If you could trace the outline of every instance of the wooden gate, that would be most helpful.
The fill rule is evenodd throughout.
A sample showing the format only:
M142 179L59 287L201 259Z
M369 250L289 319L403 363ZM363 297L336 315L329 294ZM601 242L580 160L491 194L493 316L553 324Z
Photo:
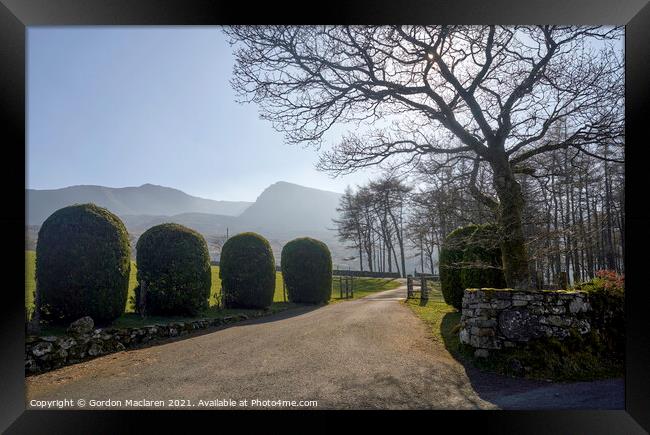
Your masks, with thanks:
M428 275L418 274L418 276L414 277L410 275L407 276L407 299L414 299L419 296L420 300L424 302L428 301L431 289L431 286L427 285L427 281L439 281L439 276L433 275Z
M342 276L340 275L335 277L338 278L340 299L347 299L354 298L354 277L350 275L344 275Z

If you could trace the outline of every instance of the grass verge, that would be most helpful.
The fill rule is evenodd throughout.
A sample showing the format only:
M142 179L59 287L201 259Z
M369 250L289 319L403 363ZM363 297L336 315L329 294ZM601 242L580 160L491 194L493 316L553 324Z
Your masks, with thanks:
M472 347L460 343L459 334L461 313L445 303L437 283L431 292L430 299L426 304L422 304L419 299L411 299L403 302L428 326L432 340L442 343L452 356L464 365L470 365L481 370L513 377L521 377L538 380L547 380L562 382L586 381L622 377L624 373L623 361L601 353L598 338L594 333L583 337L570 337L562 341L551 339L532 341L526 346L496 351L491 351L489 358L476 358Z

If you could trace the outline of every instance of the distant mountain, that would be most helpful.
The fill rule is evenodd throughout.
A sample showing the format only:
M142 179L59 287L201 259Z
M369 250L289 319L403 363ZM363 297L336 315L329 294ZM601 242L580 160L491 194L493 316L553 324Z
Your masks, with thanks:
M186 213L203 213L232 216L236 216L242 213L251 203L242 201L219 201L195 197L176 189L150 184L145 184L138 187L113 188L109 187L89 185L74 186L58 189L46 190L26 189L27 211L27 225L41 225L46 218L55 211L65 206L77 203L93 203L106 208L119 215L138 215L169 216Z
M226 234L227 228L235 228L238 217L203 213L183 213L171 216L158 215L156 216L148 215L120 215L120 217L130 232L137 235L158 224L170 222L177 223L193 229L204 235L217 235Z
M256 201L239 216L238 223L254 231L264 232L269 231L277 235L298 233L306 231L316 233L330 233L329 229L333 228L332 219L337 216L336 209L339 205L341 194L302 186L286 182L277 182L265 189L259 196Z
M227 233L231 236L240 232L253 231L260 233L269 240L278 264L282 247L293 238L307 236L320 239L330 247L335 265L348 265L342 260L352 254L338 241L332 220L336 216L341 194L302 186L286 182L277 182L265 189L253 203L241 202L214 201L190 196L179 190L148 184L138 187L116 189L97 186L76 186L54 190L27 190L29 219L26 225L26 244L28 248L34 249L40 224L54 211L68 204L93 202L110 210L121 218L130 232L132 249L142 233L153 226L167 222L179 223L198 231L206 238L212 258L217 260Z

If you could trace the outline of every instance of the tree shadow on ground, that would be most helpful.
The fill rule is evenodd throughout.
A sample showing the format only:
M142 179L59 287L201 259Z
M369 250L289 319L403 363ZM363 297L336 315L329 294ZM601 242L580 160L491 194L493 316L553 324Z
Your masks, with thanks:
M517 377L500 374L477 368L472 361L472 357L469 353L461 351L460 343L458 334L459 330L460 312L451 312L444 315L440 325L440 332L445 347L456 361L463 366L473 388L480 398L494 404L503 409L624 409L624 382L622 378L581 382L563 383Z
M314 305L296 304L296 306L279 312L259 317L216 326L212 326L204 329L195 330L185 334L173 337L164 338L150 342L140 344L136 346L130 347L127 351L146 348L186 340L221 331L229 328L240 327L248 325L261 324L279 321L302 315L327 305Z

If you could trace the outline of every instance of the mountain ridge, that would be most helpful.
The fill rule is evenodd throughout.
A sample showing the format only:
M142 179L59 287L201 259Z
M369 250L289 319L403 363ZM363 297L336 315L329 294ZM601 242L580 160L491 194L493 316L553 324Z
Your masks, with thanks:
M259 195L254 203L242 212L239 218L242 224L251 226L258 230L267 230L271 229L275 231L290 232L303 230L318 231L326 231L331 225L342 194L324 190L312 188L288 182L280 181L270 185Z
M77 203L84 203L91 202L106 208L119 215L173 215L190 212L207 213L234 216L239 215L253 203L245 201L220 201L193 196L174 188L146 183L140 186L112 187L97 185L77 185L56 189L26 189L27 215L27 225L41 225L49 215L60 208Z
M35 247L38 228L47 217L59 208L76 203L92 202L106 208L120 217L129 231L133 244L142 233L153 226L163 223L174 222L196 230L206 238L212 257L217 258L220 251L219 242L213 242L243 231L255 231L269 239L279 259L281 246L292 238L307 236L321 239L329 244L335 257L343 248L337 240L336 231L332 230L332 220L335 216L341 194L334 192L312 188L284 181L279 181L270 185L261 192L253 203L243 202L233 202L246 205L238 215L222 213L223 207L209 209L209 213L188 199L194 198L177 189L147 183L137 187L113 188L102 186L82 185L50 190L26 190L28 202L28 221L26 225L26 246ZM151 204L162 199L170 200L169 192L172 198L181 198L181 204L175 203L173 207ZM213 206L219 201L206 200ZM89 197L89 191L95 194L94 198Z
M139 236L148 229L158 224L173 222L192 228L205 237L212 260L219 260L221 248L227 237L246 231L257 232L269 240L277 263L280 259L283 246L289 241L298 237L313 237L326 243L331 251L334 268L358 268L357 252L340 240L332 220L338 217L337 209L342 194L283 181L278 181L268 186L259 194L254 202L232 201L243 209L238 215L187 210L180 206L192 205L192 201L179 205L169 213L130 213L128 206L116 211L115 204L120 205L120 201L110 202L108 206L99 203L119 216L128 230L133 256ZM48 198L48 194L62 189L25 190L32 207L37 204L41 209L42 220L37 223L25 222L26 249L35 249L41 224L51 213L64 206L76 203L91 202L88 198L74 193L85 191L88 185L66 187L68 195L64 201L60 198ZM116 189L131 189L142 194L135 199L147 200L145 193L157 193L170 191L182 194L180 198L196 198L216 203L220 202L191 196L177 189L147 183L141 186L121 188L106 188L108 193L114 193ZM406 263L410 271L417 266L417 261L408 258Z

